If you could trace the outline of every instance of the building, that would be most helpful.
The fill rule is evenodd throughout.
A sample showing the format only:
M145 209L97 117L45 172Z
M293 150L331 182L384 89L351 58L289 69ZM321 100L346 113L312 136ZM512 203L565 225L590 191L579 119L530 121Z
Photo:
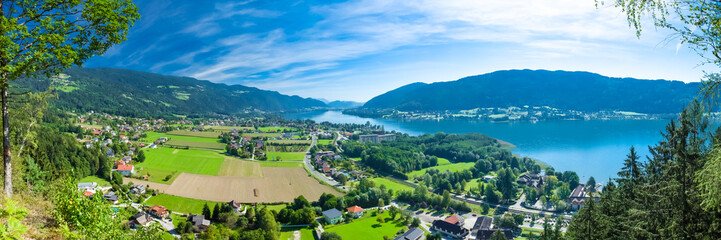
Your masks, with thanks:
M540 174L530 173L525 173L523 174L522 174L518 177L517 182L518 184L536 188L539 188L543 186L545 176Z
M367 134L365 135L359 135L359 141L362 142L379 143L385 141L393 141L397 138L395 134L381 134L383 135L375 134Z
M334 208L322 212L322 214L327 224L335 224L343 220L342 214L343 213L338 210Z
M210 225L210 220L205 219L203 215L190 215L188 218L188 222L192 223L193 227L194 232L201 232L206 230Z
M402 234L393 239L395 240L424 240L425 238L425 233L420 229L416 227L416 228L409 229L409 230Z
M116 167L116 171L122 175L127 177L128 176L132 176L130 175L134 174L134 166L131 164L121 164L123 165L119 165Z
M146 191L146 187L145 185L137 184L139 185L134 185L129 189L130 193L135 194L144 194Z
M148 211L149 214L153 216L161 219L166 218L169 216L169 211L164 206L156 205L154 206L152 206Z
M486 240L491 239L491 236L496 232L501 232L505 237L505 238L510 240L514 239L514 234L512 230L503 228L498 228L493 225L493 218L485 216L480 216L476 221L471 231L471 235L476 237L476 240Z
M242 205L241 203L234 200L230 200L232 201L228 202L229 206L235 210L233 211L240 212L242 209Z
M581 184L579 184L572 192L568 199L568 201L570 205L572 210L577 210L581 208L585 202L587 198L586 190L585 189L585 185Z
M152 217L145 212L139 212L133 216L131 223L130 221L131 227L137 228L138 226L142 226L144 227L148 225L153 221Z
M465 224L463 218L455 214L443 220L434 220L432 224L431 230L441 233L449 237L457 239L464 239L468 235L470 231L462 226Z
M114 193L116 192L111 191L103 195L103 198L107 200L109 202L113 204L117 204L118 202L118 196Z
M78 183L78 190L81 191L95 191L95 190L98 186L99 185L95 182L80 182L82 183Z
M355 218L358 218L362 216L364 211L364 209L356 205L349 207L346 209L349 214Z

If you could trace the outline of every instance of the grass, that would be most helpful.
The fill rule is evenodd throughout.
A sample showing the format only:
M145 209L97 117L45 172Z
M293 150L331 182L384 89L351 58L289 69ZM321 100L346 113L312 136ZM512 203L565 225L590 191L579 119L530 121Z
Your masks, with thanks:
M78 182L95 182L100 186L106 187L111 185L107 180L94 176L91 175L78 180Z
M283 167L292 168L299 167L303 167L303 163L300 161L260 161L257 163L259 163L261 167Z
M286 204L260 204L262 205L258 205L258 208L266 207L267 209L271 211L274 210L277 212L285 208L286 206Z
M272 138L279 137L282 135L279 133L242 133L242 136L247 136L253 138L257 137L261 137L261 138L265 137Z
M269 143L267 144L304 144L309 145L311 144L311 140L271 140L267 142Z
M230 157L226 157L220 170L219 175L222 176L230 176L253 177L261 177L262 175L260 164L256 162L250 161L241 160L234 158Z
M173 211L177 212L198 214L202 214L203 205L208 204L211 209L213 209L213 206L218 203L216 202L194 199L165 194L159 194L152 197L145 202L145 205L151 206L156 205L161 205Z
M442 172L445 171L458 172L464 170L469 169L473 167L475 163L469 162L464 162L462 163L454 163L441 165L432 167L410 172L406 174L410 179L412 179L418 176L424 175L428 170L432 169L436 169Z
M176 214L171 214L170 217L172 220L173 224L176 228L180 225L179 224L187 221L187 218Z
M318 141L317 139L317 144L320 145L331 145L333 141L332 139L319 139Z
M221 133L220 132L212 131L199 131L179 130L176 130L168 132L169 135L183 136L198 137L207 138L211 138L216 139L216 143L218 138L218 137Z
M437 165L447 165L452 163L447 159L445 158L442 158L438 157L437 160Z
M307 152L266 152L267 159L270 161L271 160L275 160L279 158L280 158L281 161L300 161L304 160L306 153Z
M146 174L150 174L150 181L162 183L170 183L179 173L183 172L208 175L218 175L220 168L223 163L225 156L216 151L193 149L178 149L159 147L161 148L145 150L146 158L145 162L136 164L136 170L138 170L140 175ZM169 181L162 181L168 175L173 175Z
M219 140L216 135L213 137L187 136L189 135L176 135L169 133L150 132L146 132L146 137L140 140L143 142L150 143L162 137L168 138L170 140L165 144L176 146L187 146L193 148L202 148L220 150L225 150L225 145L219 142ZM182 134L190 134L190 131L175 131Z
M341 236L342 239L357 239L360 237L364 239L384 239L384 235L393 238L399 230L406 228L404 224L397 221L398 217L394 220L391 220L388 211L386 211L380 215L385 221L384 223L380 223L376 220L377 216L374 217L369 211L364 216L349 223L345 224L324 226L326 231L336 233Z
M402 191L410 191L414 190L413 188L409 186L394 180L386 178L377 177L375 178L371 178L370 180L374 182L377 186L384 185L389 189L391 189L395 192Z
M257 129L261 132L267 133L274 132L286 132L295 131L296 129L291 127L275 126L268 126L266 127L260 127Z
M300 231L301 236L300 240L314 240L313 234L313 230L312 229L305 227L307 228L282 228L279 240L291 240L295 239L293 234L296 230Z
M248 127L234 126L207 126L204 128L214 130L226 132L231 130L236 129L240 131L247 130L253 130L256 128L252 127Z

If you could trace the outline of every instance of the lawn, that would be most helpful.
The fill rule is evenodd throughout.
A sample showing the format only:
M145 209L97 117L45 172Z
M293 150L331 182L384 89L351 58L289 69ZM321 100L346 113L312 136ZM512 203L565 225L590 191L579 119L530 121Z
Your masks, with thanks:
M149 143L153 142L159 138L164 137L168 138L170 140L165 144L176 146L185 146L197 148L205 148L210 149L225 150L225 144L219 142L217 135L214 137L185 136L183 135L175 135L168 133L146 132L146 137L140 140ZM184 132L190 132L189 130Z
M317 142L318 145L331 145L333 141L332 139L318 139Z
M157 205L161 205L173 211L178 212L187 213L202 214L203 205L208 204L211 209L213 209L213 207L217 202L194 199L165 194L159 194L154 196L147 200L144 204L150 206Z
M304 160L306 153L307 152L266 152L267 159L270 161L273 160L277 160L279 157L281 161L300 161Z
M354 220L350 223L337 225L324 225L325 231L337 233L343 239L382 239L386 236L393 238L399 230L406 228L407 227L398 221L399 217L396 217L396 220L391 220L388 211L386 211L380 215L386 221L383 223L379 223L376 219L378 218L373 216L370 211L365 213L363 217Z
M412 179L418 176L425 174L428 170L432 169L436 169L442 172L447 171L456 172L468 169L471 169L474 165L476 163L468 162L464 162L462 163L454 163L441 165L432 167L410 172L406 174L410 179Z
M268 133L273 132L286 132L295 131L296 129L291 127L273 126L269 126L267 127L259 127L258 130L262 132Z
M150 181L162 183L171 183L179 173L183 172L207 175L218 175L219 171L224 160L225 156L218 151L203 150L197 149L176 149L164 147L154 149L145 150L146 159L145 162L136 164L136 169L139 175L146 174L150 174ZM172 178L168 181L162 181L166 176L172 174Z
M303 165L302 161L258 161L261 167L284 167L288 168L303 167Z
M313 234L313 230L309 228L305 227L307 228L285 228L281 229L281 232L279 240L291 240L295 239L294 236L294 231L300 231L300 239L303 240L314 240Z
M391 189L395 192L402 191L411 191L415 190L413 188L409 186L391 179L385 178L377 177L375 178L371 178L370 180L374 182L377 186L384 185L389 189Z
M78 182L95 182L100 186L106 187L111 185L107 180L100 178L96 176L91 175L78 180Z

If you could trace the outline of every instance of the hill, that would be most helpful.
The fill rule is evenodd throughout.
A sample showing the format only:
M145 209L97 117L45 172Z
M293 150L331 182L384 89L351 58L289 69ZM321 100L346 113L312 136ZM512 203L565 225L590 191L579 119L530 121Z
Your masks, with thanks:
M466 77L455 81L431 83L415 83L404 86L375 97L363 105L363 109L395 109L409 111L431 111L473 109L479 107L539 106L549 106L562 109L586 111L617 110L647 113L679 113L696 95L702 83L685 83L678 81L656 80L643 80L631 78L612 78L593 73L585 72L552 71L542 70L506 70L481 75Z
M233 114L249 110L278 111L297 110L309 108L325 107L324 103L314 99L283 95L277 92L264 90L240 85L229 85L191 78L164 75L121 69L99 68L73 68L58 77L20 80L15 83L24 88L34 90L44 90L51 86L56 90L59 98L53 103L58 108L71 111L96 111L129 116L150 116L193 115Z
M351 101L330 101L332 102L327 102L327 107L337 109L343 109L354 108L363 106L363 103Z

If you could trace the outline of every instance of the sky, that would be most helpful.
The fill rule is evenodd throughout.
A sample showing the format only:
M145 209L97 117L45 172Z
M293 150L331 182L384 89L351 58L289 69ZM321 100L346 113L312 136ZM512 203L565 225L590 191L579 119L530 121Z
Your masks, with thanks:
M516 0L512 1L462 0L393 0L305 1L299 0L241 1L153 0L136 2L142 17L132 28L126 41L89 60L84 66L123 68L179 76L187 76L219 83L247 85L291 95L336 100L366 101L375 96L410 83L450 81L469 76L509 69L539 69L595 72L606 76L677 80L688 82L701 80L704 72L714 70L712 66L701 65L702 59L676 39L668 37L670 33L647 24L640 38L629 28L624 14L611 6L596 6L593 0Z

